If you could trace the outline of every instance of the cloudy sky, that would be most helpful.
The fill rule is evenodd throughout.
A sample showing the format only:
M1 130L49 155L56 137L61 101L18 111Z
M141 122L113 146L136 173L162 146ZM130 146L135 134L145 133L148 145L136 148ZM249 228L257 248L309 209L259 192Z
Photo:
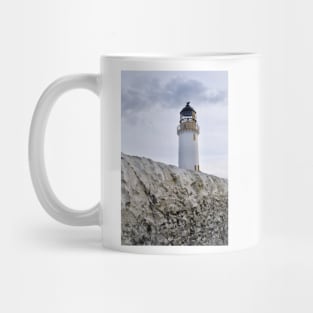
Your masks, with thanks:
M178 137L176 131L179 121L179 112L189 100L191 106L196 110L198 123L200 127L199 144L199 155L200 171L222 177L227 177L227 71L122 71L122 78L122 152L132 155L144 156L163 163L178 165Z

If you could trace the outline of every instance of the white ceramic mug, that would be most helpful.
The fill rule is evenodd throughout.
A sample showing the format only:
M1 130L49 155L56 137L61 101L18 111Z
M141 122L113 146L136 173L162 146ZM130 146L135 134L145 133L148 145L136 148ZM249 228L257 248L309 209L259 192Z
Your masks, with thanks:
M82 226L97 225L101 227L104 247L130 252L143 253L189 253L230 251L249 247L257 243L259 236L259 207L260 203L259 160L259 56L252 53L221 53L217 54L174 56L102 56L101 61L101 73L73 75L60 78L50 85L40 97L33 118L30 132L29 151L30 172L35 190L44 209L55 219L65 224ZM102 168L101 201L96 206L85 211L77 211L67 207L57 198L50 186L46 173L43 150L45 130L50 110L60 95L75 88L86 88L98 95L101 102L101 152Z

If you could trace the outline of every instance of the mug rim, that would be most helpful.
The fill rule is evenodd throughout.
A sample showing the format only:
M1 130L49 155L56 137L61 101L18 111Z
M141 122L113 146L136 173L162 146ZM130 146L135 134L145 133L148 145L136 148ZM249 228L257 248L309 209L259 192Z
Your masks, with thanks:
M231 59L251 57L260 57L261 54L254 52L244 52L238 51L236 52L207 52L185 53L154 54L150 53L110 53L101 55L101 58L117 59L122 60L126 60L124 59L131 60L137 59L152 60L158 60L156 59L163 60L168 59L172 60L179 59L187 60L194 59L202 60L211 59Z

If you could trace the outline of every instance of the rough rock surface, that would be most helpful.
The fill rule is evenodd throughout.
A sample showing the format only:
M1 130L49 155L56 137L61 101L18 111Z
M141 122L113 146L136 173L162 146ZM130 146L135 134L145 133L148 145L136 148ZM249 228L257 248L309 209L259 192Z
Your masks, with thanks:
M139 157L122 154L121 158L122 168L121 174L122 192L122 245L227 245L228 241L228 183L225 179L199 172L181 169L175 166L157 162L143 157Z

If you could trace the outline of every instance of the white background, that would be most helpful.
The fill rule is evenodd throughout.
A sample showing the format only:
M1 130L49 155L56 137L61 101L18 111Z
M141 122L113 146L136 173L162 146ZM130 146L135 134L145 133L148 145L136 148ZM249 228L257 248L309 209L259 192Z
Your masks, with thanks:
M0 240L1 245L0 312L271 312L312 312L313 254L312 248L313 230L312 226L313 212L312 187L313 165L312 133L313 99L312 93L313 45L311 30L313 26L311 1L255 0L193 0L123 1L7 0L0 3L0 46L1 93L0 116L1 162L0 167L1 199ZM194 256L146 256L122 254L101 249L100 230L95 227L85 228L72 228L58 223L50 218L41 208L32 189L27 165L27 139L32 113L39 96L48 83L61 75L80 72L99 72L99 55L109 52L149 52L236 51L241 50L263 53L262 147L263 224L262 241L257 248L236 253ZM79 209L92 205L99 197L100 190L99 159L99 105L96 97L83 90L65 95L54 108L48 128L46 149L48 170L54 189L64 202Z

